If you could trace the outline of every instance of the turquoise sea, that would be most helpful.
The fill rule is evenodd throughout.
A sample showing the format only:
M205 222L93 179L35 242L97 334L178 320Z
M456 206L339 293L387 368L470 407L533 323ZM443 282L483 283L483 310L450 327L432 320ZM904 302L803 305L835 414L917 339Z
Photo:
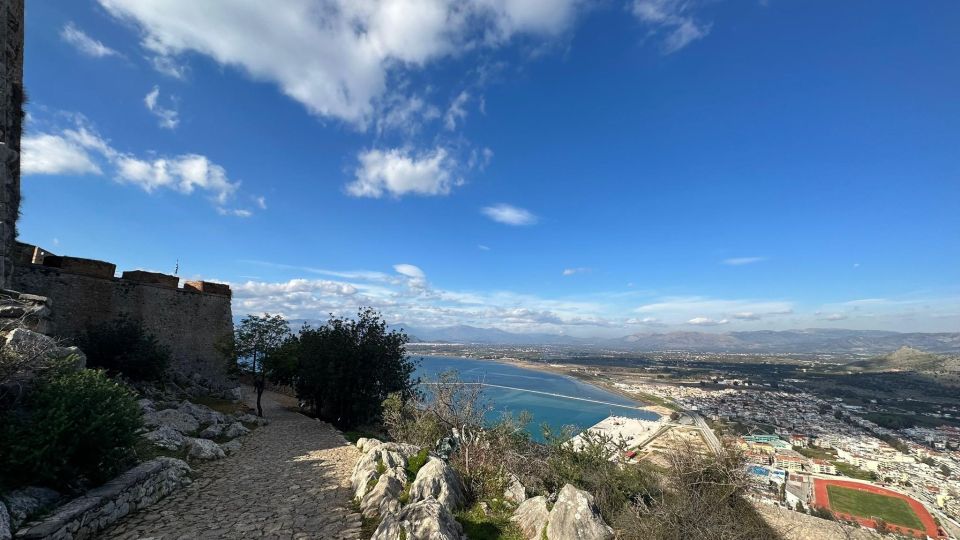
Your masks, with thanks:
M542 441L540 425L545 422L556 430L565 425L573 425L583 429L591 426L607 416L616 415L654 420L660 417L656 413L628 408L639 404L615 394L566 376L525 369L495 361L433 356L421 357L416 374L425 382L435 380L438 373L452 369L458 371L463 382L477 382L514 388L510 389L484 386L484 394L496 408L487 419L495 422L505 411L517 414L522 411L529 411L534 417L527 430L537 439ZM542 392L606 402L602 404L536 393Z

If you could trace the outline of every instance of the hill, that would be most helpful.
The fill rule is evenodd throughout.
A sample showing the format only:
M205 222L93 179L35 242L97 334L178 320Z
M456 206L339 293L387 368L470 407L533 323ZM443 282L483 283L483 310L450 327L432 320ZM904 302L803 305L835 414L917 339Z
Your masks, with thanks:
M960 358L933 354L925 352L909 347L903 347L890 354L867 360L850 363L849 367L868 372L897 371L924 372L960 371Z

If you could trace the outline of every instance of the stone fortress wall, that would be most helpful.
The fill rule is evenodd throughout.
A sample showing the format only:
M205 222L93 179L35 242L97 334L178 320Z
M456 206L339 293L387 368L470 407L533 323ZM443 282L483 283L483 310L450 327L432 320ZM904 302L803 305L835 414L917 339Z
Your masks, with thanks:
M172 351L174 369L187 376L198 374L211 383L223 383L225 378L225 363L217 349L218 341L232 333L231 291L228 285L202 281L186 281L180 287L180 277L136 270L123 272L117 279L115 264L97 260L58 256L32 245L17 242L11 287L16 290L49 298L50 310L48 325L50 335L68 340L78 336L92 326L112 322L122 315L142 322L146 329Z
M23 86L24 12L24 0L3 0L0 4L0 287L8 288L12 267L12 259L16 234L16 222L19 214L20 192L20 161L19 157L23 115L22 107L25 97Z

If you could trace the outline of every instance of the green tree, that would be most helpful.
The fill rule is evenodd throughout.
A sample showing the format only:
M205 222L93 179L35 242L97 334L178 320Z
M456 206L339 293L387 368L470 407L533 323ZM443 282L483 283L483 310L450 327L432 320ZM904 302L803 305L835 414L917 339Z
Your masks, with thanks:
M232 351L238 371L252 376L257 395L257 406L258 416L263 416L261 400L268 378L274 379L281 359L287 358L277 353L284 350L284 346L291 340L292 334L286 321L282 316L266 314L262 316L247 315L235 329Z
M378 421L382 414L382 403L392 393L397 393L404 402L412 396L416 382L412 377L415 365L406 354L407 335L400 331L388 331L386 323L378 312L368 308L362 308L355 319L331 316L325 324L317 328L303 328L298 337L295 385L299 397L310 405L317 416L324 418L342 427L353 427L366 422Z

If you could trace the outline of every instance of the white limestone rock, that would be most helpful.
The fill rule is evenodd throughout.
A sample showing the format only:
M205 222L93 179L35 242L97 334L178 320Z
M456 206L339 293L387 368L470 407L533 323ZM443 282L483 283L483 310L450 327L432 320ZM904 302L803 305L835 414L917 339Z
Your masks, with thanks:
M505 500L512 502L515 504L522 504L526 499L526 492L525 488L516 475L509 473L507 477L507 484L503 496Z
M362 516L369 518L375 518L398 512L401 508L399 497L403 489L403 484L395 477L384 474L379 479L376 485L363 496L360 505Z
M550 513L547 507L547 501L545 497L541 496L537 496L526 500L518 506L514 513L511 517L511 521L517 524L525 538L529 540L541 540L544 529L547 525Z
M438 458L431 456L428 461L418 472L410 488L410 502L416 502L434 498L452 513L465 504L466 498L463 484L457 472L447 464Z
M224 436L232 439L249 434L251 430L244 426L239 422L234 422L227 427L223 432Z
M199 428L200 424L196 418L186 412L176 409L167 409L159 411L144 413L143 418L144 425L148 427L155 427L166 426L182 433L190 433L194 432Z
M359 438L356 445L359 450L364 454L368 452L374 448L379 446L383 443L377 439L373 438Z
M57 347L56 341L50 337L40 333L20 327L18 327L9 332L6 337L6 349L18 354L28 354L38 352L51 351Z
M5 495L5 500L11 523L11 530L15 530L29 518L40 511L55 504L60 499L60 494L52 489L34 486L30 486L12 492Z
M161 426L155 430L147 433L142 436L156 446L162 448L173 451L180 450L185 443L185 437L178 431L168 426Z
M547 537L552 540L611 540L614 536L613 531L603 520L596 506L592 495L567 483L561 490L551 511L546 531Z
M218 424L225 423L225 415L206 406L197 404L187 401L183 401L178 408L181 411L194 417L200 424Z
M3 502L0 502L0 540L11 540L12 536L11 527L11 520L8 512Z
M383 443L378 446L382 451L387 451L399 453L406 458L416 455L421 449L415 445L405 443L387 442L388 443Z
M210 439L222 436L226 427L224 424L213 424L203 429L199 434L199 438Z
M245 414L238 417L237 416L237 420L245 424L255 424L259 426L263 426L269 423L267 419L248 413Z
M370 540L466 540L462 527L445 507L433 498L406 505L399 513L386 515Z
M186 442L189 458L201 460L213 460L225 458L225 453L221 447L213 441L205 439L187 437Z

